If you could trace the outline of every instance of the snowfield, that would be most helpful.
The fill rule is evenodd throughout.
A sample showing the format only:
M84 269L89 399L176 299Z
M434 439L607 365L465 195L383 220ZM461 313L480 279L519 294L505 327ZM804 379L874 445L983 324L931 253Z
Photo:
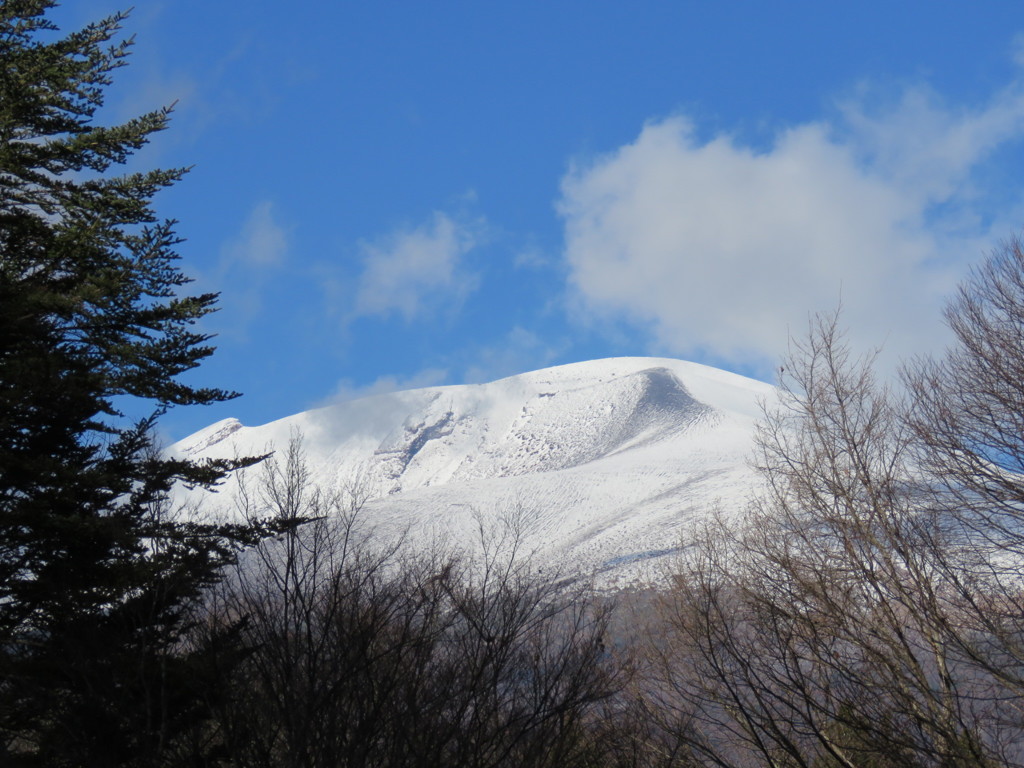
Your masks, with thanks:
M232 419L221 421L173 445L169 451L196 459L282 451L292 437L300 434L314 481L330 488L358 481L370 497L359 519L383 535L404 535L412 547L479 548L481 527L492 531L516 520L527 548L545 571L573 577L593 575L599 587L615 588L657 580L664 559L679 550L686 528L717 507L727 513L741 511L757 481L748 463L761 404L775 402L775 389L767 384L698 364L663 358L612 358L549 368L478 385L436 387L378 395L305 412L253 428ZM206 494L205 508L229 508L235 481L229 481L218 494Z

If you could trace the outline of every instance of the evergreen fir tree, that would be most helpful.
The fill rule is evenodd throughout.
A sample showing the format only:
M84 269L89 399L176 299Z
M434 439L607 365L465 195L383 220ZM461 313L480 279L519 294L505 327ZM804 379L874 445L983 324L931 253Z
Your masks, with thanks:
M182 295L188 280L178 269L173 221L158 220L150 204L155 193L181 178L183 169L118 174L113 171L168 123L169 111L162 108L112 128L92 124L114 71L125 63L131 42L113 43L125 15L118 14L63 37L45 16L52 0L4 0L0 5L0 762L6 765L169 765L202 735L204 651L182 649L190 607L242 544L258 537L258 530L171 519L163 510L173 483L212 484L234 467L230 462L199 464L162 457L150 437L154 422L168 407L222 401L235 393L190 386L179 378L213 352L194 322L214 309L216 294ZM151 417L132 421L123 414L126 403L147 404Z

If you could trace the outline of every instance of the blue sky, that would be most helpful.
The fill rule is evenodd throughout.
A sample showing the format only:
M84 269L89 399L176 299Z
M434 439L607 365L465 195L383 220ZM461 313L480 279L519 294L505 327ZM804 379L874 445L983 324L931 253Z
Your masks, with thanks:
M137 42L130 66L119 72L101 119L111 123L176 100L173 126L136 157L137 167L194 166L184 181L157 199L159 213L180 220L182 266L201 290L220 290L222 309L203 326L217 335L218 352L196 372L195 381L245 393L230 403L169 413L162 426L172 440L228 415L256 425L341 398L396 388L482 381L550 365L615 355L661 355L695 360L770 380L791 333L800 334L809 312L833 309L841 297L852 339L862 349L883 343L894 358L942 345L941 302L972 263L1024 224L1024 9L1019 2L564 2L309 2L284 12L277 1L144 0L125 25ZM119 8L107 0L77 0L52 14L64 30L74 28Z

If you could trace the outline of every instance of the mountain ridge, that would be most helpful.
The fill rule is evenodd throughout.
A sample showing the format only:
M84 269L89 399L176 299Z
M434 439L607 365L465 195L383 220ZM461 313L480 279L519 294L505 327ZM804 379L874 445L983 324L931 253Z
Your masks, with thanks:
M482 520L496 520L513 508L526 511L538 559L578 574L595 573L610 586L652 577L652 566L677 550L683 530L716 507L741 508L757 478L747 464L761 403L776 397L771 385L699 364L665 358L610 358L542 369L483 384L433 387L382 394L317 408L252 428L227 418L175 444L169 450L195 458L245 455L282 447L300 433L313 480L328 487L357 478L369 487L365 514L376 530L405 537L421 546L449 545L472 548Z

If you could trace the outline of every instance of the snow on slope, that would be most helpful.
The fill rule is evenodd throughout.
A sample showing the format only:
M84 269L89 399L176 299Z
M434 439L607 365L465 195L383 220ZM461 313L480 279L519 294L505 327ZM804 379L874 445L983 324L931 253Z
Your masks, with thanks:
M717 506L727 511L741 509L755 479L747 463L761 401L774 397L774 389L766 384L697 364L661 358L613 358L549 368L481 385L437 387L374 396L301 413L258 427L246 427L232 419L219 422L172 446L171 450L194 458L245 455L284 448L293 435L301 434L314 479L329 486L360 476L373 496L363 515L382 534L405 534L414 545L473 548L479 537L479 523L515 516L527 520L528 543L541 563L570 575L595 573L606 587L649 579L658 560L678 550L685 526Z

